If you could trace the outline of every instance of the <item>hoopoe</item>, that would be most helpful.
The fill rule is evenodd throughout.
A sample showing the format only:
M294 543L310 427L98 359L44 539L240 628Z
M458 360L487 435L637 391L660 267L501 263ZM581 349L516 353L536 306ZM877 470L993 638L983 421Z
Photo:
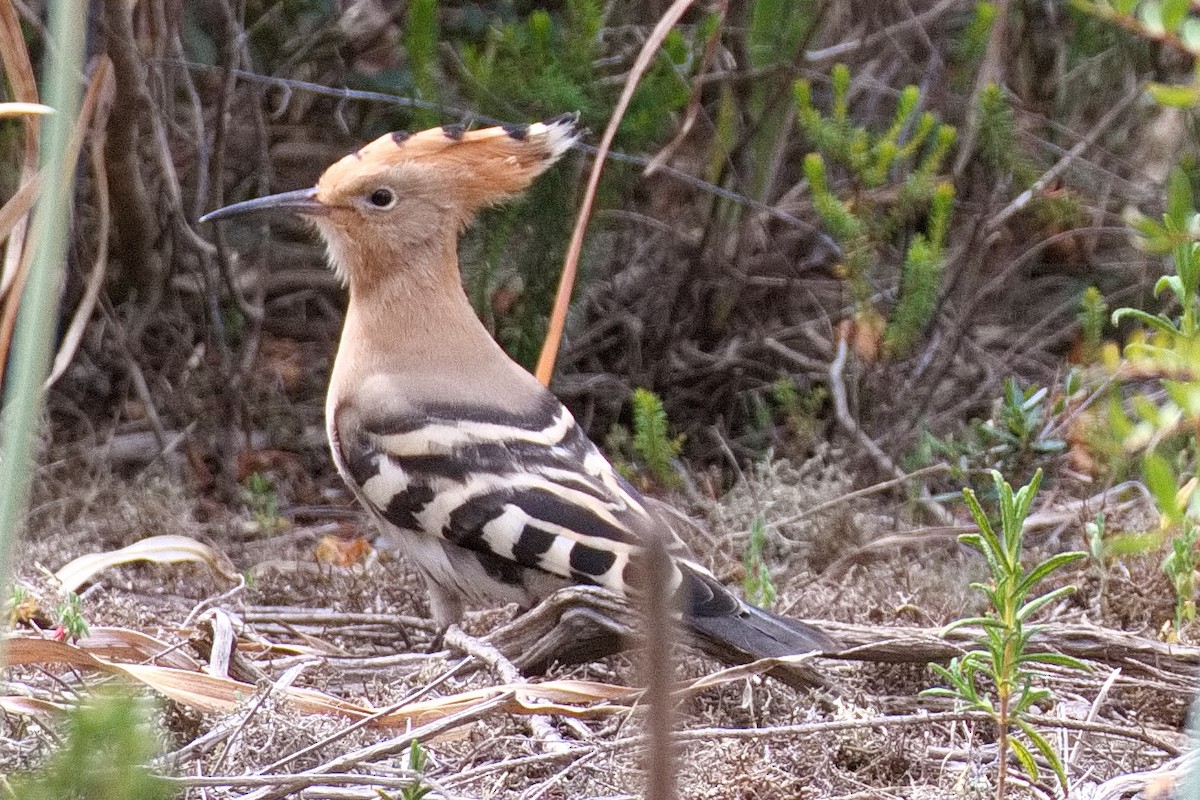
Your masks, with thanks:
M444 627L459 620L464 603L514 602L526 608L571 582L597 585L634 597L647 577L639 570L639 555L653 536L664 544L674 568L667 579L700 646L734 662L835 649L834 642L813 627L764 611L737 598L701 564L676 532L681 520L664 504L647 499L619 475L555 396L505 354L477 318L462 287L457 257L458 235L482 207L513 197L576 142L575 114L539 123L468 131L450 125L414 134L396 133L383 136L328 167L314 187L234 204L206 215L202 222L259 210L289 210L313 222L324 240L332 267L349 287L349 303L327 397L327 431L336 468L359 500L417 568L428 586L432 615Z

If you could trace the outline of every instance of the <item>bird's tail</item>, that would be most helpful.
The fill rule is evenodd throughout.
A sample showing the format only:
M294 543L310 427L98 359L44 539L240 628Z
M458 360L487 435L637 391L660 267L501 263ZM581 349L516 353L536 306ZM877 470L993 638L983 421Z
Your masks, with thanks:
M778 658L813 652L832 652L839 649L837 643L817 628L742 602L740 613L715 615L686 614L685 622L696 636L697 644L704 652L726 663L747 663L765 658ZM790 684L802 686L824 685L826 681L816 670L806 664L797 664L774 668L770 674Z

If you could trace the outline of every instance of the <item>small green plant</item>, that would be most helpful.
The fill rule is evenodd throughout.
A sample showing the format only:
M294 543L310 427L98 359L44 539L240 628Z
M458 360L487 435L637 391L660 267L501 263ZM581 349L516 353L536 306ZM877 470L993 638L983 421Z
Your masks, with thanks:
M19 584L14 584L10 586L9 597L6 604L6 610L9 616L10 623L14 622L22 615L21 609L27 605L30 599L30 595L26 587Z
M1107 597L1109 561L1111 550L1110 546L1106 539L1106 525L1104 512L1100 512L1094 521L1085 524L1085 532L1089 558L1096 569L1099 581L1098 596L1101 607L1105 607Z
M660 398L653 392L644 388L637 388L632 395L633 423L633 446L641 463L652 478L663 486L676 487L682 482L674 463L683 446L683 436L670 437L666 411Z
M1026 471L1039 460L1062 453L1068 445L1065 441L1049 435L1047 421L1060 415L1066 408L1066 400L1076 389L1078 377L1073 371L1067 376L1060 394L1052 400L1049 389L1033 385L1023 388L1012 378L1006 379L1001 397L996 401L991 419L983 421L975 420L962 432L939 437L925 432L910 460L910 466L924 466L940 458L951 462L954 478L963 479L990 469L1010 473Z
M37 773L17 776L11 782L11 796L25 800L166 800L174 795L173 787L144 766L158 753L159 746L150 722L152 707L144 698L130 693L127 687L113 685L100 691L70 712L67 722L67 734L60 747Z
M971 69L962 69L955 82L961 91L969 91L971 85L967 75L973 76L978 65L986 55L986 51L997 14L995 3L981 1L975 4L974 12L970 21L956 41L954 47L955 60Z
M850 71L840 63L831 72L831 111L825 115L815 105L811 83L800 79L794 88L799 124L816 150L805 157L803 166L817 214L843 251L842 271L860 323L877 329L879 313L872 305L877 283L896 279L881 273L882 264L895 262L894 252L903 246L897 300L882 341L887 355L904 356L912 349L933 317L940 288L944 246L954 201L953 186L937 177L956 139L955 128L938 122L932 113L919 111L921 95L916 85L903 89L889 128L877 133L852 124L849 115ZM835 194L831 170L837 166L841 177ZM925 230L910 231L915 224Z
M949 183L939 183L934 189L929 215L929 236L919 232L914 234L905 255L897 300L884 336L884 347L886 352L897 355L907 354L914 348L936 313L936 305L941 284L941 272L943 260L943 248L953 204L954 190Z
M1136 213L1130 220L1142 248L1153 254L1169 256L1173 270L1156 281L1155 295L1167 295L1176 314L1152 313L1136 308L1118 308L1112 315L1114 325L1127 320L1146 326L1132 335L1124 349L1117 376L1138 378L1134 392L1124 399L1114 391L1108 403L1108 426L1121 454L1140 458L1141 474L1160 516L1159 530L1127 539L1145 552L1168 545L1163 567L1175 592L1174 626L1168 638L1177 638L1183 625L1195 619L1195 579L1197 530L1200 526L1200 497L1197 493L1197 450L1195 432L1200 422L1200 244L1196 240L1200 226L1200 216L1196 211L1190 182L1184 170L1175 168L1168 183L1166 210L1160 222Z
M73 642L89 635L89 626L83 611L83 602L78 594L72 592L67 594L63 602L56 606L55 613L59 623L60 635L67 640Z
M980 90L976 103L978 122L975 149L980 164L994 173L996 178L1019 192L1030 188L1042 177L1045 168L1027 153L1019 134L1014 109L1005 90L995 83L989 83ZM1038 191L1029 196L1026 213L1040 226L1056 231L1085 226L1086 216L1077 195L1068 190L1050 192Z
M1048 414L1057 413L1061 408L1048 408L1049 390L1045 387L1030 386L1022 389L1015 379L1007 378L1004 384L1004 391L996 419L983 423L984 430L996 443L1009 447L1015 454L1055 454L1063 451L1067 445L1062 440L1044 437L1043 433Z
M419 741L413 741L408 750L408 771L415 776L412 783L401 790L398 796L394 796L379 789L375 790L378 796L384 800L424 800L434 791L433 787L427 784L424 779L424 773L426 769L429 755Z
M682 449L684 438L681 434L672 438L669 432L669 422L661 399L649 389L637 388L631 397L632 417L632 430L621 424L613 424L605 438L605 448L617 470L627 479L635 482L652 483L671 488L682 486L682 478L675 461Z
M409 760L408 769L422 777L427 765L428 755L419 741L413 741L409 751ZM426 785L419 776L413 784L405 788L401 793L402 800L422 800L432 792L432 788Z
M1163 563L1163 569L1170 581L1175 594L1174 631L1182 631L1184 625L1196 619L1196 570L1198 565L1197 544L1200 528L1194 524L1187 524L1179 535L1171 540L1171 549Z
M1078 359L1080 363L1089 364L1099 361L1104 341L1103 334L1108 321L1108 305L1099 289L1090 285L1084 292L1081 298L1079 311L1077 317L1081 331Z
M269 478L261 472L254 472L246 479L245 496L253 520L261 531L270 531L283 527L286 523L279 515L279 502L277 493Z
M1089 555L1093 561L1103 569L1108 555L1107 546L1105 540L1105 514L1101 511L1097 516L1096 520L1085 525Z
M1027 570L1022 563L1023 526L1043 475L1039 468L1030 483L1015 492L999 472L992 472L999 513L999 528L994 527L971 488L962 492L979 532L960 536L959 541L978 551L986 559L991 582L971 584L985 595L991 608L986 615L957 620L946 627L942 635L965 625L977 625L984 630L977 647L946 665L929 665L950 687L927 689L924 694L953 698L972 709L987 713L995 722L998 750L997 800L1005 799L1008 754L1011 750L1026 773L1036 782L1040 775L1030 745L1047 760L1066 793L1066 775L1060 758L1048 741L1026 718L1033 708L1051 697L1050 690L1035 685L1037 663L1087 669L1078 659L1058 654L1029 652L1029 640L1042 627L1029 622L1039 610L1075 591L1075 586L1062 586L1039 596L1032 589L1047 576L1088 555L1082 552L1058 553ZM984 677L992 684L994 696L980 691L977 678Z
M777 599L777 592L764 557L764 550L766 543L766 526L762 515L756 515L751 524L750 533L743 559L745 574L743 586L746 597L752 603L764 608L770 608Z
M781 377L771 385L769 395L755 392L746 395L753 421L754 438L749 441L763 456L768 456L771 448L776 444L785 443L802 451L814 445L820 438L824 423L822 413L828 401L828 390L823 386L818 384L802 392L792 377Z

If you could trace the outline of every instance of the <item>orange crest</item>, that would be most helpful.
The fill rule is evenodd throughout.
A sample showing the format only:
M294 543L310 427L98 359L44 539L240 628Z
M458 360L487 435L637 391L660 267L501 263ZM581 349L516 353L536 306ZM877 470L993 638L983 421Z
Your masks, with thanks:
M521 191L571 147L578 137L575 127L577 114L569 114L529 125L507 125L469 131L459 126L445 126L411 134L399 132L384 135L330 166L317 183L317 200L336 205L341 196L358 192L376 176L389 173L410 182L425 195L455 199L467 217L482 207L501 201Z

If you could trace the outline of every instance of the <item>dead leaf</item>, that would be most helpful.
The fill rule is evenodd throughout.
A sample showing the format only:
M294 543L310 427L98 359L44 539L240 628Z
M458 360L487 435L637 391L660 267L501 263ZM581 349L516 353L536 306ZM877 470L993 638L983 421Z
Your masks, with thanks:
M332 535L323 535L314 549L314 557L318 562L325 563L340 567L347 568L364 562L373 551L371 544L361 536L348 539Z
M0 118L4 118L25 115L47 115L53 113L53 108L39 103L19 102L6 102L0 104Z
M89 634L76 642L76 646L96 656L110 661L151 662L158 665L188 670L200 670L202 665L179 647L144 633L132 629L109 627L95 627L90 629Z
M88 554L75 559L60 569L55 575L65 593L74 592L100 572L114 566L139 561L162 563L197 562L207 564L214 572L231 581L240 579L233 567L225 556L209 546L189 537L180 535L162 535L147 538L115 551Z
M7 714L13 714L22 716L43 717L51 717L56 716L66 710L66 706L39 699L18 695L0 696L0 710Z
M425 724L504 697L498 710L514 714L554 714L582 718L601 717L628 712L628 705L618 704L636 697L640 691L626 687L587 681L564 680L495 686L405 705L371 721L373 727L389 728ZM77 645L51 639L14 636L7 638L4 651L8 665L64 663L125 676L139 682L173 700L207 713L232 711L262 689L254 684L205 674L198 668L181 668L142 663L120 663L85 650L88 639ZM331 714L358 721L375 715L379 710L354 703L315 690L288 686L277 690L280 699L305 713ZM99 641L125 645L138 642L160 642L137 632L124 629L100 629ZM129 652L128 648L108 646L106 652ZM140 647L133 647L131 651L140 654Z

